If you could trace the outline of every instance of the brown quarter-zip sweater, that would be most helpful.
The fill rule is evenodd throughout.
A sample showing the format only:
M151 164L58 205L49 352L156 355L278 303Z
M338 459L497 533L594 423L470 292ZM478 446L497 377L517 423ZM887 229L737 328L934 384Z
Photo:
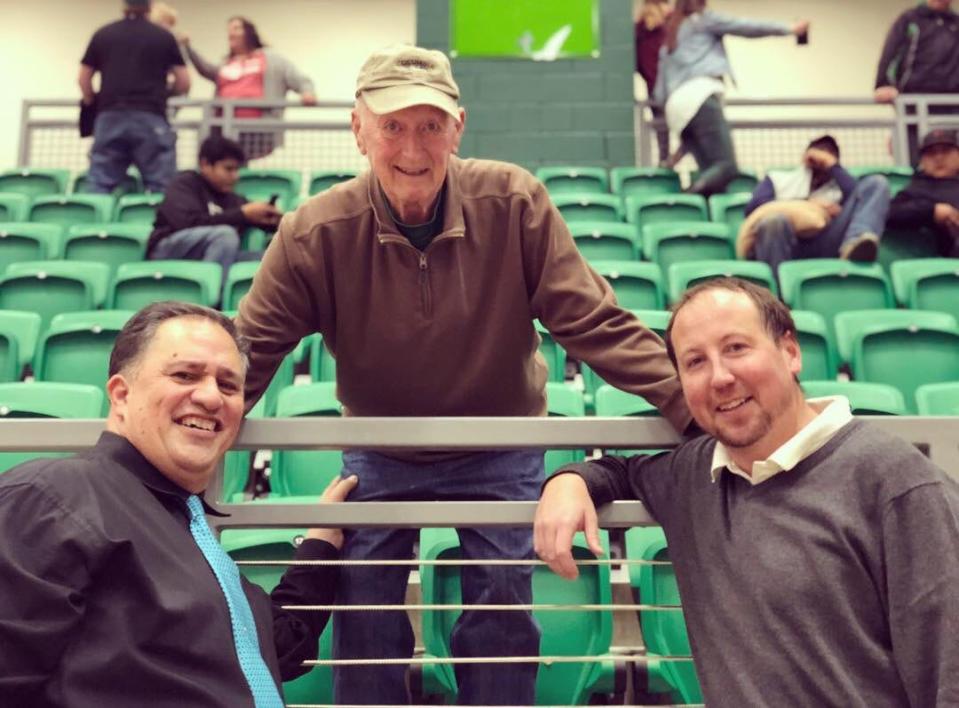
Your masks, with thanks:
M282 358L302 337L318 330L336 359L338 396L349 416L545 416L547 371L532 320L539 319L571 356L588 363L604 380L653 402L679 431L691 420L662 340L616 303L610 285L587 265L542 184L526 171L509 163L450 157L443 230L422 253L397 231L375 178L368 172L315 196L283 220L266 253L249 294L241 301L237 320L241 332L252 340L251 364L246 383L247 409L261 396Z

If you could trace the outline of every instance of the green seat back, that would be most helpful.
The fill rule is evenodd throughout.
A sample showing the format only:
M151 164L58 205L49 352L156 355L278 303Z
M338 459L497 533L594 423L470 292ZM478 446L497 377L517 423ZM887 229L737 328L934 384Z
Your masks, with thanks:
M224 290L223 309L237 309L241 299L249 290L252 284L254 276L260 265L259 261L246 261L234 263L228 273Z
M287 561L293 559L297 542L305 533L307 529L226 529L221 536L221 544L235 561L260 560ZM283 696L287 704L333 704L332 668L328 666L318 666L298 678L283 684ZM240 565L240 571L250 581L258 585L269 593L277 586L286 567L270 565L246 566ZM318 656L323 659L330 659L332 655L332 622L328 622L319 640Z
M568 223L579 221L599 222L603 221L620 222L624 220L622 201L618 195L593 193L562 193L551 197L554 204L559 210L564 220Z
M546 386L547 408L549 416L570 417L582 417L586 415L583 393L568 384L555 382L548 382ZM585 460L585 450L570 449L546 450L544 457L544 463L547 477L555 471L564 465Z
M900 304L913 309L928 310L946 312L959 318L959 259L932 258L899 261L891 265L890 272L897 300Z
M314 195L326 190L338 183L344 182L357 177L357 172L352 170L335 170L333 171L325 170L323 171L316 171L311 174L308 193Z
M23 168L0 172L0 192L21 194L31 199L43 196L62 194L66 192L69 171L64 169Z
M687 289L705 281L721 277L736 277L753 283L770 290L775 294L779 294L771 268L765 262L753 261L727 260L710 261L695 261L675 262L669 268L667 275L670 302L676 303Z
M267 201L273 194L277 194L287 202L298 196L300 192L302 181L302 174L296 170L242 168L240 172L240 176L234 190L251 201Z
M336 382L336 361L329 349L323 341L322 337L318 334L314 334L310 342L309 349L309 359L310 377L313 382Z
M101 263L60 261L34 261L22 263L11 264L0 278L0 309L6 309L36 312L41 316L44 328L57 313L91 310L102 304L110 274L109 266Z
M916 388L915 394L918 414L926 416L959 416L959 381L934 384L924 384Z
M609 179L605 168L597 167L562 166L552 166L538 168L535 175L544 184L551 195L592 193L605 194L609 192Z
M249 450L230 450L224 455L223 472L223 481L220 500L226 502L240 502L244 500L243 495L249 481L253 458L253 452ZM266 396L263 396L244 418L249 419L256 419L265 417L266 405Z
M113 191L113 195L118 197L127 194L138 194L143 192L144 188L139 173L135 171L130 171L123 177L121 181ZM75 194L88 193L90 188L88 173L85 171L76 175L71 186L71 193Z
M553 337L551 333L536 319L534 326L541 340L538 348L545 360L548 370L548 381L560 383L565 380L566 362L566 352Z
M664 310L640 309L631 309L631 312L648 328L658 334L661 338L664 337L666 329L671 317L671 312Z
M669 273L669 269L673 264L687 261L730 260L735 259L734 242L726 225L706 222L651 223L642 227L643 252L649 260L658 263L665 273Z
M590 265L610 283L619 305L625 309L662 310L665 306L665 298L661 270L657 264L645 262L611 261L594 261Z
M640 195L669 194L677 194L681 192L680 176L672 169L657 168L615 167L610 172L612 192L624 198Z
M186 260L154 260L140 263L127 263L118 267L109 298L110 306L116 309L138 310L150 303L163 300L180 300L213 307L219 299L222 269L218 263Z
M939 237L933 229L921 228L915 229L887 228L883 233L877 261L888 271L891 270L893 264L903 260L916 259L934 258L939 256Z
M101 418L106 399L101 388L87 385L37 382L0 384L0 425L4 419L27 418L69 418L80 419ZM40 458L67 458L70 453L39 452L0 452L0 473L29 460Z
M849 400L852 411L855 415L905 415L907 411L902 392L890 385L860 381L844 381L830 380L822 381L808 380L801 383L807 398L818 398L830 396L844 396Z
M0 222L18 222L25 221L28 213L30 198L23 194L11 193L0 193Z
M835 379L838 372L839 362L834 337L824 318L816 312L793 310L791 314L796 325L798 341L802 355L802 369L799 375L800 381Z
M7 344L0 368L7 372L6 376L10 376L11 366L13 370L13 378L7 378L8 381L18 381L25 366L32 361L42 324L42 319L40 315L34 312L7 310L0 310L0 335L13 344Z
M706 199L699 195L685 194L664 194L660 195L640 195L627 197L625 201L626 221L636 224L642 234L644 226L658 224L672 224L678 222L693 222L708 221L708 212Z
M736 193L718 194L711 196L708 200L710 219L715 222L726 224L729 228L731 234L736 235L745 218L745 207L751 199L752 193Z
M123 263L140 262L145 258L146 246L153 226L143 223L108 223L100 225L77 225L69 228L65 237L64 258L68 260L93 261L107 264L113 274Z
M649 654L665 657L689 657L691 652L684 616L681 610L643 611L639 612L643 636ZM631 585L637 603L646 605L677 606L681 604L674 571L672 565L628 564ZM703 699L693 661L665 661L658 663L657 670L670 687L674 703L702 703ZM626 552L628 560L669 561L665 537L660 527L635 527L626 531Z
M575 221L569 224L570 231L581 254L589 261L604 260L621 261L640 260L641 254L637 232L634 225L620 222L597 222Z
M51 224L5 222L0 224L0 274L3 274L9 264L29 261L38 261L58 258L62 247L62 227Z
M273 454L271 468L271 493L280 496L320 494L332 479L340 474L342 467L342 452L338 450L309 451L305 450L276 450ZM335 384L330 382L321 382L304 385L290 386L281 391L277 403L276 416L280 418L306 416L341 416L341 406L335 395Z
M594 406L596 416L605 417L657 417L661 415L657 408L642 397L623 391L603 382L590 369L589 374L596 379L588 384L594 388ZM649 454L651 450L615 449L606 449L604 454L619 455Z
M164 198L163 194L133 194L121 196L118 200L114 220L121 223L135 223L152 225L155 220L156 212Z
M0 383L6 383L19 381L21 377L22 367L20 364L19 345L17 337L12 333L4 330L0 324Z
M612 635L612 613L607 611L543 611L533 613L542 630L540 649L541 655L598 656L609 652ZM614 690L615 678L610 662L560 663L539 666L536 687L536 705L575 705L588 703L593 694L608 694ZM574 581L564 580L544 566L534 567L533 582L533 604L610 604L611 587L608 565L581 566L579 578ZM460 570L457 566L420 565L421 586L424 604L461 604ZM426 657L450 657L449 636L460 612L453 610L429 610L422 614L423 640ZM420 558L425 561L461 558L462 553L455 531L451 529L423 529L420 534ZM424 693L451 698L456 694L456 679L451 665L425 664L423 674ZM581 534L577 534L573 546L574 559L592 559L593 555L586 547ZM602 544L607 548L608 534L600 531Z
M111 195L93 194L81 194L77 195L62 195L38 197L32 203L29 212L29 221L33 222L58 224L65 227L82 223L105 223L111 221L114 207L114 199Z

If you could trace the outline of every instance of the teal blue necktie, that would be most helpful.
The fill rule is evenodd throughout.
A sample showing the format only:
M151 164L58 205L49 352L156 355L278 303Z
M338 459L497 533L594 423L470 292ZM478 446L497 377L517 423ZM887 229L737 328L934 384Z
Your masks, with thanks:
M202 503L197 495L192 495L186 500L191 515L190 530L198 546L205 557L220 585L228 606L236 651L240 665L251 690L256 708L282 708L284 705L273 679L260 652L255 624L250 606L242 588L238 568L214 537L206 521Z

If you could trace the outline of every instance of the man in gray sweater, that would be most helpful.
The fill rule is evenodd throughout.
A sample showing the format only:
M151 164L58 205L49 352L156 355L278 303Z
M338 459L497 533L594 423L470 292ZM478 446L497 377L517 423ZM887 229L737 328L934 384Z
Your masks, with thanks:
M577 577L570 547L573 534L583 529L593 551L600 554L595 507L617 499L640 499L665 531L685 613L693 653L706 702L711 706L959 706L959 486L912 446L852 417L844 397L805 401L797 380L802 360L790 312L767 291L740 280L722 278L694 287L677 303L665 341L694 419L708 433L665 454L624 458L611 456L563 468L544 486L535 522L535 550L560 576Z

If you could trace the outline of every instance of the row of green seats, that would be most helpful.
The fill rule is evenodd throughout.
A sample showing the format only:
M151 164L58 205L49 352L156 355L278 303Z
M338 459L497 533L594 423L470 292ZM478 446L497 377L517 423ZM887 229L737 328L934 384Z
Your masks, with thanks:
M53 224L67 226L78 224L103 224L111 222L153 224L156 210L164 196L160 194L129 194L116 198L112 195L92 194L48 195L32 197L14 193L0 193L0 222L27 222L39 224Z

